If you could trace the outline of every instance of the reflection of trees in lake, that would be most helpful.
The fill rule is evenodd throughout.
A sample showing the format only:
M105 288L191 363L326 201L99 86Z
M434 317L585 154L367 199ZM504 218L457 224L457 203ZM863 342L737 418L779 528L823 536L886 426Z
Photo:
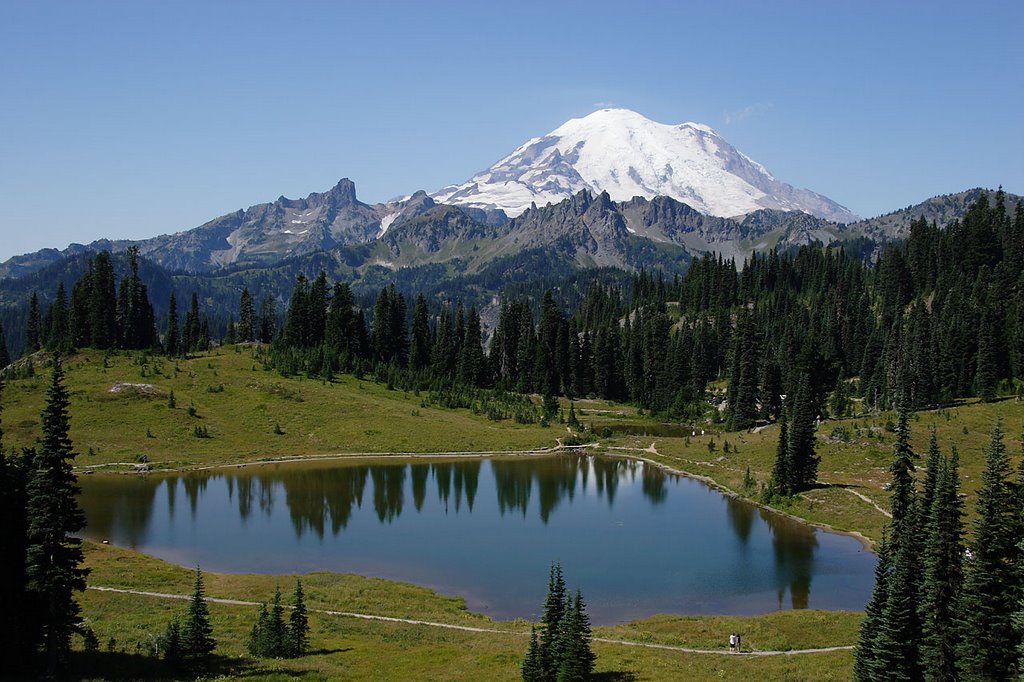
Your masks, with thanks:
M667 497L667 476L664 470L660 467L647 464L642 465L642 490L645 496L654 504L660 504L664 502Z
M209 474L193 474L181 476L184 491L188 500L192 517L194 520L197 510L198 500L201 495L205 491L209 477Z
M753 526L755 509L754 505L740 500L730 496L725 496L727 515L728 519L734 531L742 544L746 545L749 539Z
M91 536L103 539L114 537L133 548L145 542L153 513L155 497L162 480L148 477L110 477L91 479L88 486L83 486L79 501L80 508L89 510L87 531Z
M503 460L492 460L491 464L494 471L499 509L503 515L507 511L521 511L525 517L534 482L537 484L540 518L546 525L552 512L565 496L571 500L575 492L577 478L581 473L582 468L588 466L588 458L571 455L564 455L556 457L543 459Z
M778 591L779 606L781 609L787 587L791 596L791 608L796 609L805 609L808 605L815 550L818 544L815 530L808 525L761 509L760 516L771 532L775 564L775 578Z
M411 476L414 506L418 512L422 509L426 494L426 487L431 467L427 464L411 464L410 469Z
M617 491L620 478L628 466L630 460L600 457L595 457L591 459L595 482L595 487L598 497L606 494L609 507L613 506L615 496Z
M381 522L386 520L390 522L401 514L403 503L403 490L406 473L406 465L375 465L370 467L370 474L373 480L374 490L373 496L374 508Z
M312 530L318 537L324 537L329 519L331 534L336 535L346 526L351 517L353 506L360 506L369 470L366 465L358 466L308 470L298 469L288 471L278 478L284 490L291 520L297 534L301 536L306 529Z

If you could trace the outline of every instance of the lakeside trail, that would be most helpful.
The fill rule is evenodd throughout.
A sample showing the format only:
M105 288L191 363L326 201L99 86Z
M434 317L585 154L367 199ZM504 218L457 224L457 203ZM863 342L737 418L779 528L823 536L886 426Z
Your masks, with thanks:
M736 653L725 650L691 648L672 645L597 637L593 637L592 641L601 643L673 651L681 653L735 656L787 656L834 652L854 649L853 645L839 646L811 649L744 651ZM324 609L307 608L308 612L322 615L406 624L476 633L510 635L515 636L528 637L530 633L496 629L375 615ZM111 587L90 585L87 589L101 592L133 595L154 598L188 601L192 595L154 592ZM260 602L205 596L207 602L225 605L259 607Z

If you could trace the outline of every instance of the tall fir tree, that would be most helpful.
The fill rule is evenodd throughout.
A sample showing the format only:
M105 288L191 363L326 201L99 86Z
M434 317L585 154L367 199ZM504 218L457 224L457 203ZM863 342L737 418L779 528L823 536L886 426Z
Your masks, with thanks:
M586 682L592 674L596 658L591 649L591 626L580 591L577 589L574 599L568 604L559 629L558 666L555 678L557 682Z
M42 336L41 321L37 292L33 290L30 295L25 335L25 354L31 354L41 349Z
M540 650L536 627L531 627L530 640L528 651L526 656L521 666L521 677L524 682L545 682L544 673L540 657Z
M297 657L305 655L309 646L308 635L309 629L308 612L305 604L303 587L300 580L296 578L296 583L293 593L287 633L287 655L291 657Z
M181 354L181 338L178 317L176 300L173 290L169 296L168 306L167 323L164 338L164 342L165 352L168 356L175 357Z
M560 564L556 562L551 565L549 576L548 590L544 605L544 609L541 622L542 628L539 644L541 668L546 680L555 680L561 656L561 651L559 633L559 627L567 609L568 601L565 583Z
M1019 592L1017 525L1018 506L1010 478L1010 464L1004 443L1001 423L997 422L986 450L986 463L976 501L976 517L959 609L959 619L962 637L957 652L958 670L962 678L973 680L1006 680L1015 676L1018 670L1016 651L1021 638L1011 622Z
M880 659L878 642L883 623L884 614L889 596L889 581L893 569L890 553L887 530L883 529L882 539L878 547L878 557L874 572L874 584L871 596L865 607L865 614L861 624L857 643L854 652L853 679L857 682L886 682L888 678Z
M8 348L7 343L2 324L0 324L0 370L1 370L11 364L11 359Z
M246 286L241 293L239 303L239 318L237 334L237 340L242 343L256 341L257 323L253 297Z
M956 651L959 640L959 629L956 620L956 603L962 587L963 575L963 515L958 468L958 455L955 448L947 459L936 457L937 471L934 490L925 528L924 571L920 595L920 618L922 626L921 659L925 679L939 681L957 680ZM931 453L928 466L933 466Z
M216 647L209 611L205 596L201 570L197 567L195 573L193 592L188 604L181 630L183 657L191 661L199 661L210 655Z
M815 447L816 439L815 435L817 412L808 374L801 372L793 401L790 419L787 448L787 459L790 467L789 474L792 492L806 488L816 481L819 460Z
M81 567L83 557L80 539L74 536L85 527L85 517L78 505L77 497L80 491L73 469L75 455L70 437L69 395L64 383L64 375L59 353L53 356L53 369L45 407L41 416L42 438L36 451L28 484L26 509L28 518L26 564L27 589L37 595L45 611L43 631L46 654L45 672L51 678L63 664L70 648L70 636L80 622L78 605L73 592L85 590L87 570Z

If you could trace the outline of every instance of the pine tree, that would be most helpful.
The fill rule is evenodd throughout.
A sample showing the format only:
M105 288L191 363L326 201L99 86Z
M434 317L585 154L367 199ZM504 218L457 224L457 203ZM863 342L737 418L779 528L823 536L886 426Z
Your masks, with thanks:
M77 501L79 490L72 466L75 455L69 435L70 419L68 411L69 399L59 355L54 355L52 377L41 419L43 436L35 456L27 489L28 542L26 554L27 589L39 596L46 611L44 630L47 675L52 677L63 663L70 646L70 636L80 622L78 605L73 597L73 592L84 590L87 570L79 567L83 560L81 540L73 536L85 527L85 519Z
M38 299L36 291L34 289L30 295L27 321L25 335L25 354L31 354L41 349L41 324Z
M792 408L787 447L787 457L790 469L789 474L792 493L807 487L816 482L818 465L820 458L816 455L815 448L816 408L814 404L809 375L805 373L801 373Z
M277 306L274 298L268 293L261 302L259 315L257 340L263 343L269 343L273 341L276 333L277 325Z
M268 655L267 637L269 616L266 603L261 601L258 613L257 618L252 627L247 644L247 651L252 656L261 658L270 656Z
M581 594L578 589L570 607L569 605L559 627L559 656L556 677L557 682L582 682L588 679L593 671L595 657L590 647L591 641L591 630L589 617L586 613Z
M8 349L7 343L2 324L0 324L0 370L1 370L11 364L11 360Z
M287 631L284 619L280 588L276 588L272 601L265 631L265 635L267 651L265 655L277 658L284 657L287 652Z
M287 636L287 656L292 657L304 656L308 649L308 632L309 628L307 611L304 601L304 593L301 582L297 578L292 600L292 607L290 615Z
M772 492L784 495L790 495L793 491L791 464L789 458L789 444L788 421L785 408L783 408L780 420L780 429L775 459L771 479L770 488Z
M1016 647L1021 639L1012 626L1012 614L1017 608L1016 599L1018 594L1016 516L1018 511L1012 484L1009 479L1009 461L1004 444L1001 424L997 421L986 454L986 464L976 502L977 515L960 603L961 642L957 650L959 674L966 679L993 680L1009 679L1017 673Z
M959 639L955 608L963 581L962 504L959 495L958 457L955 447L949 459L943 458L937 468L935 487L927 519L925 538L924 574L921 588L920 615L922 626L921 659L925 678L929 680L956 680L956 649ZM929 468L932 459L929 455Z
M254 304L252 296L247 288L244 288L240 296L239 307L239 318L237 334L238 341L242 343L254 341L256 338L257 325Z
M530 642L527 655L522 664L521 669L521 674L523 682L545 682L544 672L540 658L540 649L536 629L536 627L531 627Z
M116 312L117 302L114 270L109 252L103 251L96 255L93 261L91 295L89 305L89 325L92 347L103 350L114 347L118 340Z
M854 653L854 664L853 679L857 682L886 682L886 672L880 663L877 644L889 592L889 582L892 569L887 531L883 529L883 536L878 548L878 558L874 573L874 585L872 594L865 608L865 615L861 625L858 639Z
M175 668L181 664L183 656L181 630L181 626L177 617L173 617L169 622L163 638L163 659L168 666Z
M169 297L167 323L164 340L165 352L168 356L176 357L182 353L176 299L172 290Z
M48 315L50 322L47 334L46 348L52 351L64 353L70 351L72 347L72 342L70 337L68 319L68 305L66 292L63 282L59 282L55 294L54 299L49 308Z
M201 572L198 565L195 572L194 590L187 607L184 622L182 626L182 648L183 658L192 661L197 661L203 659L213 652L216 642L212 635L212 626L210 622L208 606L205 599Z
M556 677L558 664L561 656L559 634L559 627L567 609L567 597L566 588L560 564L556 562L551 565L549 576L548 592L545 601L541 624L543 628L541 632L539 645L541 667L545 680L552 680Z
M431 343L429 321L429 313L425 297L421 293L417 296L414 306L412 328L412 336L409 359L409 365L412 370L417 371L424 369L430 365L430 349Z

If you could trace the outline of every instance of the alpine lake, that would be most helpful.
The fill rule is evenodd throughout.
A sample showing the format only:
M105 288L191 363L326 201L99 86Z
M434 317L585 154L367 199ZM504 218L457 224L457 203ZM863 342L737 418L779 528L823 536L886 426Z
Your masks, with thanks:
M469 609L500 619L540 617L551 561L561 562L570 589L581 588L594 623L611 624L658 614L756 614L778 609L862 610L871 592L875 557L856 538L822 530L718 492L703 483L634 459L597 455L560 454L479 459L357 459L277 464L147 476L95 475L81 477L81 505L88 517L84 537L142 551L177 564L221 572L283 574L328 570L410 582L464 598Z

